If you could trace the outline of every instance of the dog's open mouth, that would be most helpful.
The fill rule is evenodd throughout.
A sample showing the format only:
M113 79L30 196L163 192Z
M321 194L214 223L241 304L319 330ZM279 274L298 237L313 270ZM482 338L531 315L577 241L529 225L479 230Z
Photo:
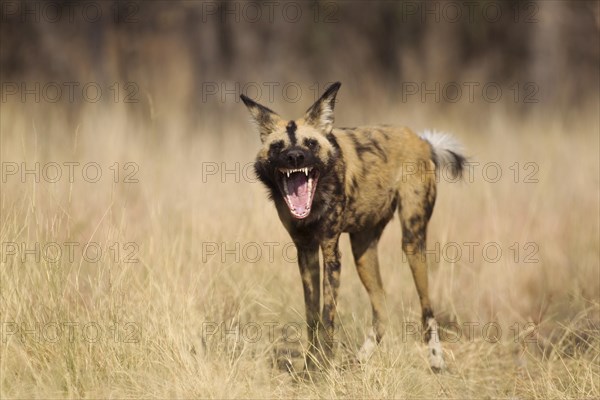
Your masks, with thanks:
M283 168L278 171L283 175L282 179L283 195L292 215L299 220L305 218L310 214L312 203L316 189L319 173L317 169L312 167L304 167L306 168L291 169Z

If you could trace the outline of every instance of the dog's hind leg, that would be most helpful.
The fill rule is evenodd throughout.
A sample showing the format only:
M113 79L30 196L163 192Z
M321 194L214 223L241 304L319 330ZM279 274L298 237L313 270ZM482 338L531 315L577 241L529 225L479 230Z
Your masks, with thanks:
M428 346L429 353L428 357L431 368L435 371L443 370L445 366L439 335L438 326L434 316L429 297L428 288L428 273L425 249L426 245L427 225L432 213L435 201L436 193L435 181L433 176L424 174L422 175L414 175L401 186L400 193L401 200L399 206L403 235L402 247L408 259L421 305L423 326L425 334L424 339Z
M350 234L352 250L356 265L358 274L370 297L372 309L372 328L360 349L357 358L362 363L366 362L371 356L384 334L387 325L388 317L386 305L385 294L380 274L377 250L377 245L380 237L383 230L382 226L369 230Z

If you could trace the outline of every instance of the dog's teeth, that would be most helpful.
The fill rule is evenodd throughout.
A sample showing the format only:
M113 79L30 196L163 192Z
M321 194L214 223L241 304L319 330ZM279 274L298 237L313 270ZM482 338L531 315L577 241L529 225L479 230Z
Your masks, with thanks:
M288 170L286 172L287 174L288 179L290 176L290 171Z
M304 172L307 177L308 175L308 168L304 168Z

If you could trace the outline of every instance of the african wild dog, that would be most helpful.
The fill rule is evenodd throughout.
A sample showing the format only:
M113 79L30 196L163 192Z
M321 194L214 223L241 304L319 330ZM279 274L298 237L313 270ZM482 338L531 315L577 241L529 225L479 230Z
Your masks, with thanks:
M338 240L343 231L350 234L351 246L359 276L369 295L372 307L372 330L359 351L358 359L363 362L367 360L383 337L388 319L377 254L377 245L384 228L398 209L403 232L402 247L408 258L421 304L425 339L429 347L429 359L432 369L441 370L444 364L437 328L428 294L428 276L425 255L426 231L436 198L436 170L446 166L455 177L460 177L465 161L456 142L449 136L432 134L419 136L406 128L379 126L351 128L333 128L335 98L341 83L335 83L309 108L303 118L286 121L271 110L242 95L242 99L257 124L262 144L254 165L257 176L269 189L280 219L297 247L300 272L303 285L311 356L307 357L307 365L314 368L315 360L330 361L333 355L333 335L341 267ZM319 247L324 259L323 308L320 314L320 278Z

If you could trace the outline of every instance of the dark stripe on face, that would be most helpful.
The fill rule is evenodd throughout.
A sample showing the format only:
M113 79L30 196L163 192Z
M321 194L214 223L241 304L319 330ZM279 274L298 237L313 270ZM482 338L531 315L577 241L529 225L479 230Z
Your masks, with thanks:
M295 121L291 120L293 121L289 121L286 127L286 130L292 146L296 145L297 141L296 136L297 125L296 125Z

